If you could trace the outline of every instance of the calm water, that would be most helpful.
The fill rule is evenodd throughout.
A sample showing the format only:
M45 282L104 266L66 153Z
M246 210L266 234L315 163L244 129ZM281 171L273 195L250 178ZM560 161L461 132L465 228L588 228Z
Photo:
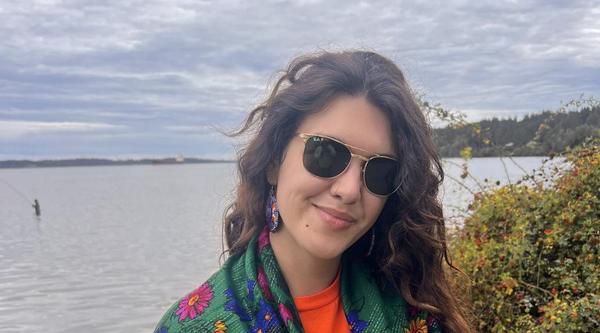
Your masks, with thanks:
M221 227L220 222L223 209L230 200L234 182L234 164L200 164L188 165L86 167L23 169L0 169L0 332L150 332L168 306L205 280L219 265ZM472 195L448 178L441 195L447 207L446 214L455 216L466 206ZM477 178L499 179L506 184L506 172L498 158L483 158L470 161L470 168ZM515 159L528 172L541 165L542 158L528 157ZM461 160L449 160L444 164L450 177L458 178L461 170L452 164ZM506 161L508 175L515 181L524 173L511 162ZM43 215L37 219L28 200L39 199ZM477 191L477 185L469 180L468 186Z

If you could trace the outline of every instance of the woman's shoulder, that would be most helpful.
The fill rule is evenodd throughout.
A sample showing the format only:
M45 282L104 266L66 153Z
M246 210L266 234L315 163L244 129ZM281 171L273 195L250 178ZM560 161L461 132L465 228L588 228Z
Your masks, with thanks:
M169 308L158 323L155 329L154 333L215 332L224 332L225 327L224 324L233 313L225 311L228 301L228 292L230 281L230 276L229 272L231 263L235 258L231 258L225 264L206 281L178 300Z

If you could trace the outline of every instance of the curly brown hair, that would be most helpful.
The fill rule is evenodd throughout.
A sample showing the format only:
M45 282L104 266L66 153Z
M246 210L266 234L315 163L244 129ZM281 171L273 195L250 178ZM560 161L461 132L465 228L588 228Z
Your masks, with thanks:
M432 131L401 71L392 61L376 53L367 51L348 51L337 53L325 52L296 58L278 79L267 100L252 110L241 128L230 135L253 134L249 144L241 151L238 162L239 181L237 185L235 202L225 211L224 231L229 254L234 255L245 250L251 238L258 234L265 224L264 205L270 186L267 180L267 173L270 167L282 161L285 149L303 120L308 115L322 110L335 98L343 95L364 96L371 104L384 112L391 126L395 152L401 163L401 187L387 201L373 228L378 241L366 261L375 274L394 285L409 304L437 315L445 329L454 332L472 332L463 310L452 290L447 267L454 269L448 257L443 212L437 195L444 176L441 164L432 140ZM371 234L367 233L346 251L364 256L368 250Z

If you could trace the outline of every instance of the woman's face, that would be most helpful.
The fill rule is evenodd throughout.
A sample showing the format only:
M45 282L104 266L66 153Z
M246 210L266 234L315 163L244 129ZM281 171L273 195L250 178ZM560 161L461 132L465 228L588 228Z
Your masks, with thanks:
M271 238L277 238L277 243L285 244L286 252L296 255L307 255L322 259L333 259L338 257L375 224L387 198L372 194L366 189L362 179L362 169L364 162L357 158L352 158L348 167L341 175L331 179L320 178L311 174L303 166L304 141L297 136L291 140L286 149L285 155L276 175L277 190L276 195L283 223L280 229ZM307 117L298 128L297 133L319 134L333 138L362 150L352 152L369 157L375 154L394 155L391 131L387 118L382 111L368 103L364 97L343 96L336 99L324 110Z

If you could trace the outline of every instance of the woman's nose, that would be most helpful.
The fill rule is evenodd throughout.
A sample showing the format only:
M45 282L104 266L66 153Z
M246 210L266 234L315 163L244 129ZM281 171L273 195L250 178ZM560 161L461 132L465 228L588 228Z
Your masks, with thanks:
M351 204L360 200L362 192L362 168L364 162L356 158L352 158L348 166L345 171L334 179L329 191L333 196L341 199L344 204Z

